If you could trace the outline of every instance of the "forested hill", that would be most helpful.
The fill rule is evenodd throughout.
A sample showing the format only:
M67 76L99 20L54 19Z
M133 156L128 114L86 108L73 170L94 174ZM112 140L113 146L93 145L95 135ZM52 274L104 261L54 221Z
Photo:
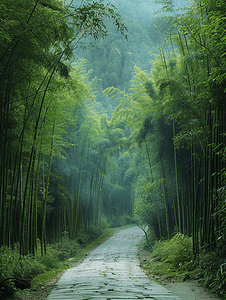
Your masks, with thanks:
M0 5L0 181L0 237L1 263L0 286L2 290L15 287L11 278L24 276L24 267L30 258L34 259L40 253L44 261L49 249L54 245L60 249L63 243L75 242L82 244L99 235L104 228L125 225L135 221L144 231L148 228L149 244L175 236L183 244L185 235L192 243L189 251L180 249L185 263L176 260L176 270L199 268L198 276L205 279L206 285L221 293L225 293L225 275L224 268L226 261L225 245L226 239L225 169L226 165L225 146L226 129L225 114L226 69L225 50L226 9L224 0L190 1L184 10L176 10L185 2L160 0L157 5L147 0L139 1L103 1L19 0L1 0ZM157 15L153 14L159 8L163 9ZM9 268L9 257L13 257Z

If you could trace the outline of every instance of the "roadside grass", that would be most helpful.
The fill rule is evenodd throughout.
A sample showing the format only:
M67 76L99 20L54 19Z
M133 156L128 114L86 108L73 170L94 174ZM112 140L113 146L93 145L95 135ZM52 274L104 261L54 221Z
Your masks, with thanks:
M0 299L9 299L16 293L21 290L29 290L27 289L35 290L42 288L64 270L70 268L75 263L79 261L89 250L94 248L109 236L110 237L118 228L112 229L108 228L100 230L94 227L86 234L82 234L75 240L70 240L66 235L61 242L51 245L47 245L47 255L41 256L40 252L40 245L38 245L38 250L36 256L28 255L21 258L19 254L19 246L15 247L13 250L7 247L0 248Z
M87 252L95 248L114 233L123 229L133 226L135 224L128 224L123 226L121 226L128 222L119 223L120 227L111 228L107 227L90 226L86 233L81 231L75 240L70 240L66 232L61 241L57 243L47 245L47 254L42 256L39 244L35 257L31 255L20 257L19 250L19 244L13 249L6 247L0 247L0 299L20 299L21 292L25 291L31 294L39 289L43 289L53 280L60 277L64 270L74 266L79 260L87 255Z
M35 289L41 288L48 282L52 280L50 279L56 278L59 273L63 271L60 269L53 269L49 271L46 271L43 273L33 278L30 285L30 289L37 290Z
M196 279L211 291L216 293L226 299L226 272L222 272L222 261L225 261L225 250L220 249L214 252L201 252L197 260L194 259L193 251L192 238L181 234L177 234L169 240L156 241L150 253L150 259L143 267L147 275L152 279L159 281L165 281L163 280L181 282L187 279Z
M194 270L194 259L192 249L192 239L185 236L181 234L176 234L171 240L161 241L156 241L153 247L152 251L150 255L150 260L148 264L143 266L147 273L153 277L160 277L163 279L177 278L178 281L183 281L186 277L190 277L192 270Z

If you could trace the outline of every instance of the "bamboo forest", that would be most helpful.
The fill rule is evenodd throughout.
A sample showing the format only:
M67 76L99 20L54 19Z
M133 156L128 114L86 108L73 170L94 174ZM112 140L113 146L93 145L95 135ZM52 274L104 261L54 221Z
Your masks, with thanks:
M65 240L86 244L88 236L101 234L106 227L114 228L136 223L145 232L150 248L156 243L178 236L191 239L193 264L203 270L201 276L207 276L206 285L222 295L226 296L226 168L226 17L226 5L224 0L138 0L87 1L75 0L0 0L0 7L0 183L0 293L13 290L18 276L23 273L14 274L7 266L10 260L15 260L15 265L24 259L31 260L38 256L43 260L48 254L48 247L61 244Z

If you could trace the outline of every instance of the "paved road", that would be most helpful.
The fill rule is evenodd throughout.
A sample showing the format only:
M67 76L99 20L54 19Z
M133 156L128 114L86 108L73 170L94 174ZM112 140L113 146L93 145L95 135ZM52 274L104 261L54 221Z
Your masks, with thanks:
M179 298L173 294L164 287L154 281L150 281L141 269L139 265L139 260L137 256L138 246L143 236L143 232L137 227L133 227L117 233L93 251L80 265L65 272L47 298L49 300L64 300L69 299L78 300L108 300L125 299L129 300L136 299L150 299L173 300L179 300Z

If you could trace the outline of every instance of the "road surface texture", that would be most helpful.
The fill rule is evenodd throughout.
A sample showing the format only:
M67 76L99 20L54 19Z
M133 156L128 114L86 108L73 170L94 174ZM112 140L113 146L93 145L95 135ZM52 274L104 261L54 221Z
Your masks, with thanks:
M126 300L139 299L178 300L181 298L174 296L171 292L161 285L149 279L141 269L139 265L140 264L137 255L139 245L144 236L142 230L137 227L134 227L121 231L115 234L91 253L79 266L67 270L56 284L54 288L46 299L51 300L65 300L67 299L92 300L96 299L101 300L105 300L128 299Z

